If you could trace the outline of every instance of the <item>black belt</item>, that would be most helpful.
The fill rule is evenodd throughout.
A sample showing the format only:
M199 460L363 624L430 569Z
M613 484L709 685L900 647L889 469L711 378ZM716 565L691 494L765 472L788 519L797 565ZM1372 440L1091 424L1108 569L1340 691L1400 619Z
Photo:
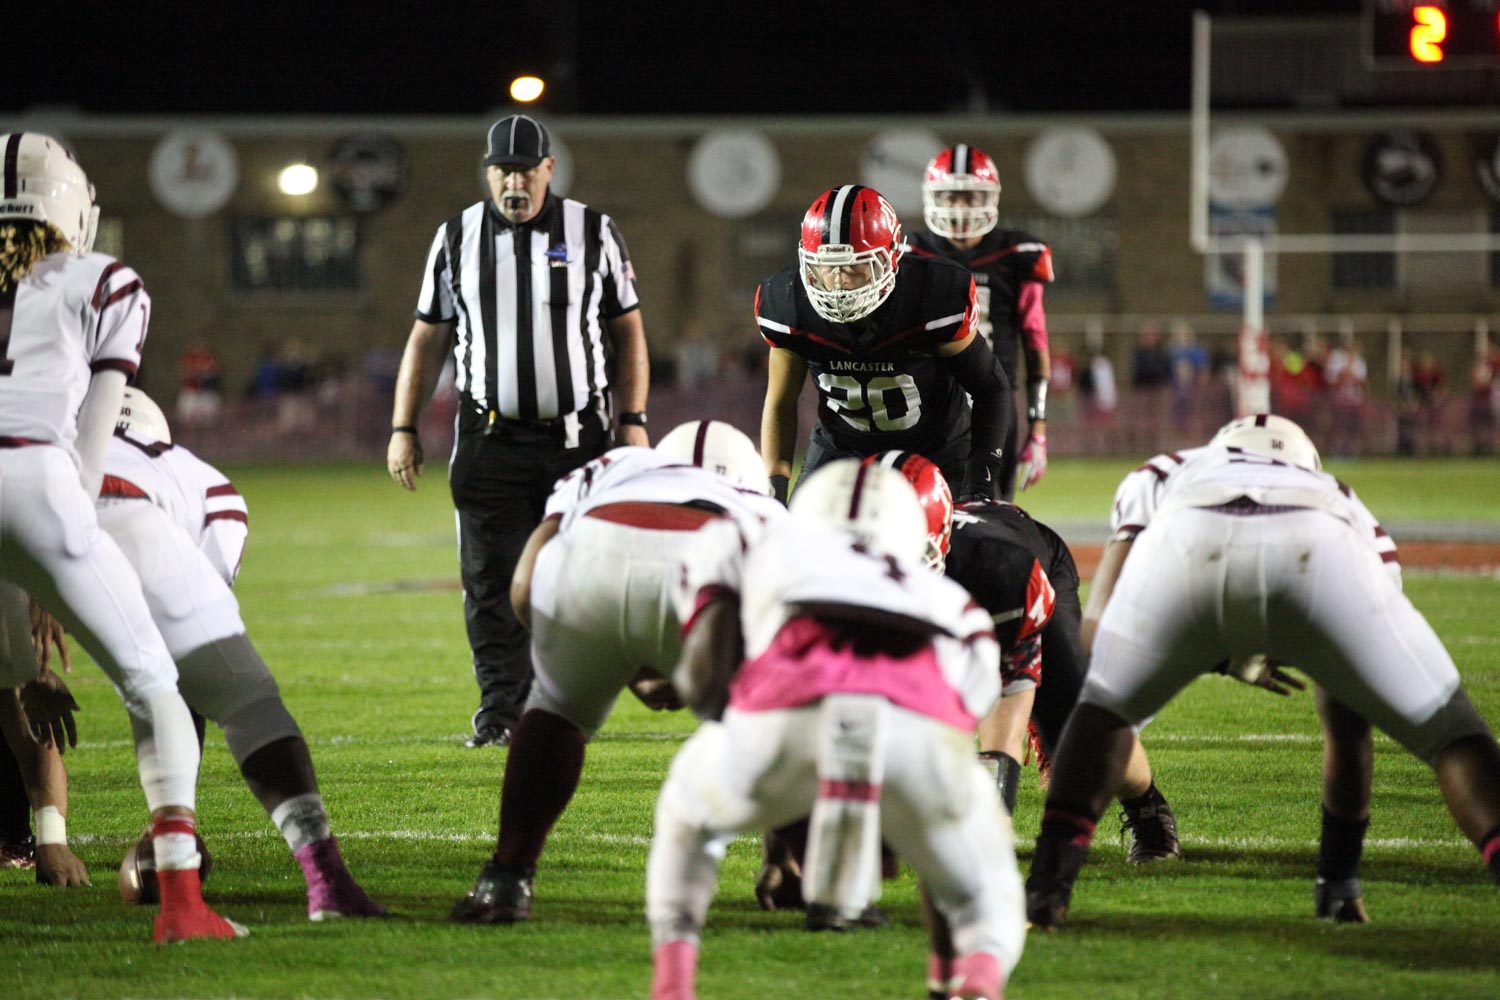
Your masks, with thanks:
M0 436L0 448L16 448L43 445L49 443L45 441L20 437Z
M1303 511L1311 508L1293 505L1271 505L1261 504L1244 495L1224 503L1198 509L1239 516L1249 516L1279 514Z

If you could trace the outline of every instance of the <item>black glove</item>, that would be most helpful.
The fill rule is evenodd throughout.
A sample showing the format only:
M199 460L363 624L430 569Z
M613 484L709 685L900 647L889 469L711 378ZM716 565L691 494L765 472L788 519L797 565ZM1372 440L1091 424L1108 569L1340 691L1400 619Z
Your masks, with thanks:
M781 475L771 475L770 478L774 498L779 502L784 505L788 504L789 484L789 477Z
M961 504L977 501L1000 499L1000 482L999 467L980 460L971 460L966 467L963 486L955 502Z

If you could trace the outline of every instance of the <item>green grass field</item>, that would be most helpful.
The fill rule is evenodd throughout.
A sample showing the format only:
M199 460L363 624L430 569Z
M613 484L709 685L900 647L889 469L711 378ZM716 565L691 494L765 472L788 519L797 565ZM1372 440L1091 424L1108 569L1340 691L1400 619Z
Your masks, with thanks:
M298 866L241 781L218 733L211 730L199 790L200 827L216 858L207 893L218 909L252 927L249 940L158 948L149 943L151 913L119 903L114 866L145 823L124 711L102 675L80 653L71 680L81 704L81 745L66 756L72 775L69 834L95 879L92 889L41 889L26 872L0 871L0 932L9 953L0 970L2 998L636 998L649 995L649 941L642 914L643 873L655 791L692 719L651 713L627 699L591 748L583 785L542 860L534 921L521 927L454 927L443 919L492 846L504 752L461 748L475 694L462 627L449 500L439 464L413 497L394 489L379 466L230 470L251 505L251 541L238 589L250 630L310 741L334 824L355 875L398 915L386 922L309 924ZM1188 860L1138 869L1125 866L1113 816L1104 819L1065 934L1032 937L1007 994L1013 998L1500 997L1500 895L1446 814L1429 773L1382 738L1377 745L1375 806L1364 872L1372 925L1329 927L1310 916L1321 754L1309 695L1280 699L1217 677L1197 682L1146 731L1159 783L1176 807ZM794 916L759 913L751 893L759 847L745 839L731 847L704 945L700 992L705 999L921 997L925 944L909 872L885 890L892 928L843 936L805 934ZM1365 461L1333 467L1385 520L1481 521L1500 532L1500 463ZM1451 648L1482 712L1500 720L1500 582L1493 577L1411 572L1406 589ZM1061 459L1027 502L1043 520L1105 519L1117 478L1136 462ZM1016 825L1024 871L1042 800L1031 770L1022 787Z

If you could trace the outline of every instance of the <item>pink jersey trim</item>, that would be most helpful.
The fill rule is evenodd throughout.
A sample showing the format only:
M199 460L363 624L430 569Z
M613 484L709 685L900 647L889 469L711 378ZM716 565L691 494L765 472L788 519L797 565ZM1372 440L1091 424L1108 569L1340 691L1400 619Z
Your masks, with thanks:
M894 705L927 716L967 732L973 732L977 720L965 710L960 694L948 683L930 643L910 657L859 656L850 649L839 627L807 617L789 619L763 653L745 663L731 684L729 705L739 711L754 712L800 707L837 692L881 695Z

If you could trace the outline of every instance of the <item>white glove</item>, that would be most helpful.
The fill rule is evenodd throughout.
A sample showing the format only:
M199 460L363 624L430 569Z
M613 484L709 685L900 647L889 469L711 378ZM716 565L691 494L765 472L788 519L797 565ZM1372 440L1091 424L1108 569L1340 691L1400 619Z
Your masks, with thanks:
M1021 489L1024 490L1036 484L1045 475L1047 468L1047 447L1045 434L1031 433L1019 457L1019 473L1021 480Z

